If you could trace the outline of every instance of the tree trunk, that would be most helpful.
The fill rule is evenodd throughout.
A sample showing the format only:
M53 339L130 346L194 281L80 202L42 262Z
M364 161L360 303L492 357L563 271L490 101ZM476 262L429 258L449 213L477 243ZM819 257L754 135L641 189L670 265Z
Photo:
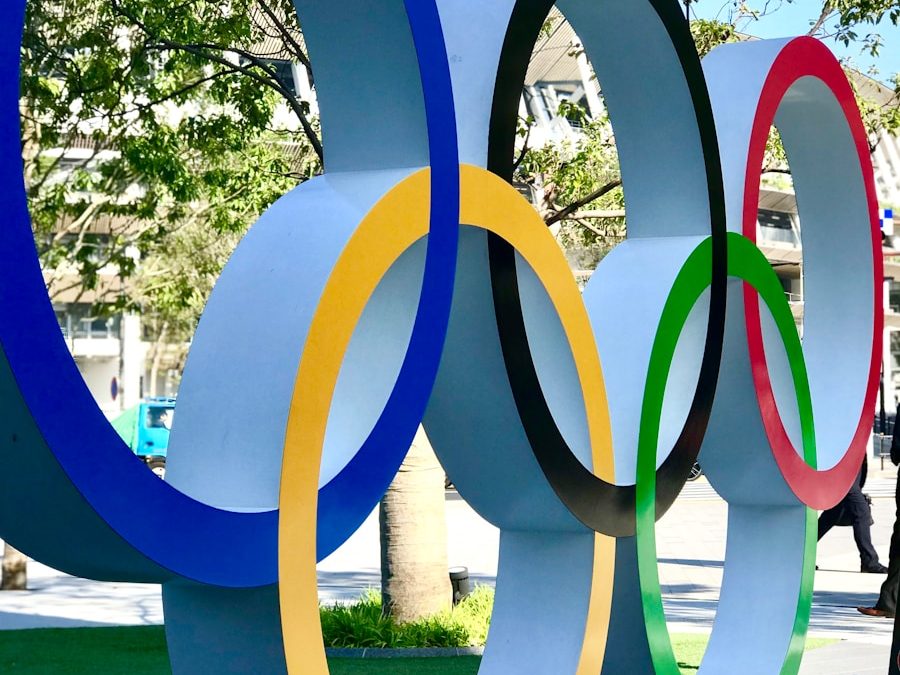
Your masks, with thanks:
M0 590L26 590L27 582L27 557L8 543L4 543L4 551L2 565L2 579L0 579Z
M444 497L444 472L436 457L421 426L407 456L381 502L379 512L381 547L383 613L393 616L398 622L409 622L448 609L451 604L451 588L448 571L447 554L447 534Z

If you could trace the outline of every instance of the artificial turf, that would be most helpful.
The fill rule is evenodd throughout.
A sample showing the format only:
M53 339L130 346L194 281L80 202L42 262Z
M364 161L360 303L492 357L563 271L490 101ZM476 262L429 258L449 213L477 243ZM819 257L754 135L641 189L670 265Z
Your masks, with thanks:
M481 658L476 656L442 658L438 657L422 658L380 659L351 659L343 658L329 659L329 666L331 675L475 675L478 670Z
M0 631L0 673L11 673L26 675L161 675L170 673L164 632L162 626L44 629Z
M168 663L164 631L161 626L143 627L77 628L0 631L0 673L20 675L167 675L171 673ZM445 658L360 659L336 658L328 660L332 675L476 675L480 661L480 657L453 657ZM682 672L689 674L696 672L708 639L706 634L674 634L673 644ZM810 639L807 643L807 649L829 644L835 640Z

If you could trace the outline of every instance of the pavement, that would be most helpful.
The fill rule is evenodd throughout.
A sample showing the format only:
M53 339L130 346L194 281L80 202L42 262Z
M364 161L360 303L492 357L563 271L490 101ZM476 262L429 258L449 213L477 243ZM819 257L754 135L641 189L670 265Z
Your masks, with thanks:
M861 574L850 527L834 528L819 544L813 603L809 635L839 640L834 644L810 651L805 656L800 675L882 675L886 670L893 622L862 616L854 608L873 605L884 576ZM678 500L658 524L657 543L666 615L671 632L710 632L714 620L723 568L727 507L704 478L687 485ZM150 585L97 582L71 577L34 562L29 565L29 592L0 592L0 630L47 627L160 624L163 620L159 587ZM320 598L325 603L352 601L367 589L380 587L380 565L377 516L374 512L344 545L318 566ZM447 493L448 558L449 566L465 565L476 582L493 584L496 578L499 532L475 514L453 491ZM890 465L882 471L874 461L865 491L873 497L873 541L885 565L895 508L896 469Z

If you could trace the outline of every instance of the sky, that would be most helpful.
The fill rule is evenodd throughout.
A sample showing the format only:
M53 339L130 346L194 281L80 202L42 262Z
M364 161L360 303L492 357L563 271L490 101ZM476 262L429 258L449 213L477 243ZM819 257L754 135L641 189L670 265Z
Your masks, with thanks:
M768 0L771 12L757 21L745 22L740 26L743 32L759 37L770 38L802 35L808 32L811 22L815 20L822 5L821 0ZM895 26L886 18L879 27L864 25L856 29L859 35L876 32L881 34L883 42L879 55L874 58L859 53L859 45L847 47L834 40L826 40L827 44L839 58L850 58L858 69L866 73L872 65L879 71L874 77L885 82L895 73L900 73L900 27ZM692 17L728 19L729 11L736 3L732 0L691 0ZM766 0L751 0L747 3L757 9L766 4Z

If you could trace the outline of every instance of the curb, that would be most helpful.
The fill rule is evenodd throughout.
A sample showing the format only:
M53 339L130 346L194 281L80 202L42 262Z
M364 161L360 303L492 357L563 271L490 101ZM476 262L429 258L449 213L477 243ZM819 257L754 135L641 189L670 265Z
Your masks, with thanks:
M482 656L484 647L459 647L457 648L326 648L326 656L334 658L361 658L365 659L392 658L416 658L470 656Z

